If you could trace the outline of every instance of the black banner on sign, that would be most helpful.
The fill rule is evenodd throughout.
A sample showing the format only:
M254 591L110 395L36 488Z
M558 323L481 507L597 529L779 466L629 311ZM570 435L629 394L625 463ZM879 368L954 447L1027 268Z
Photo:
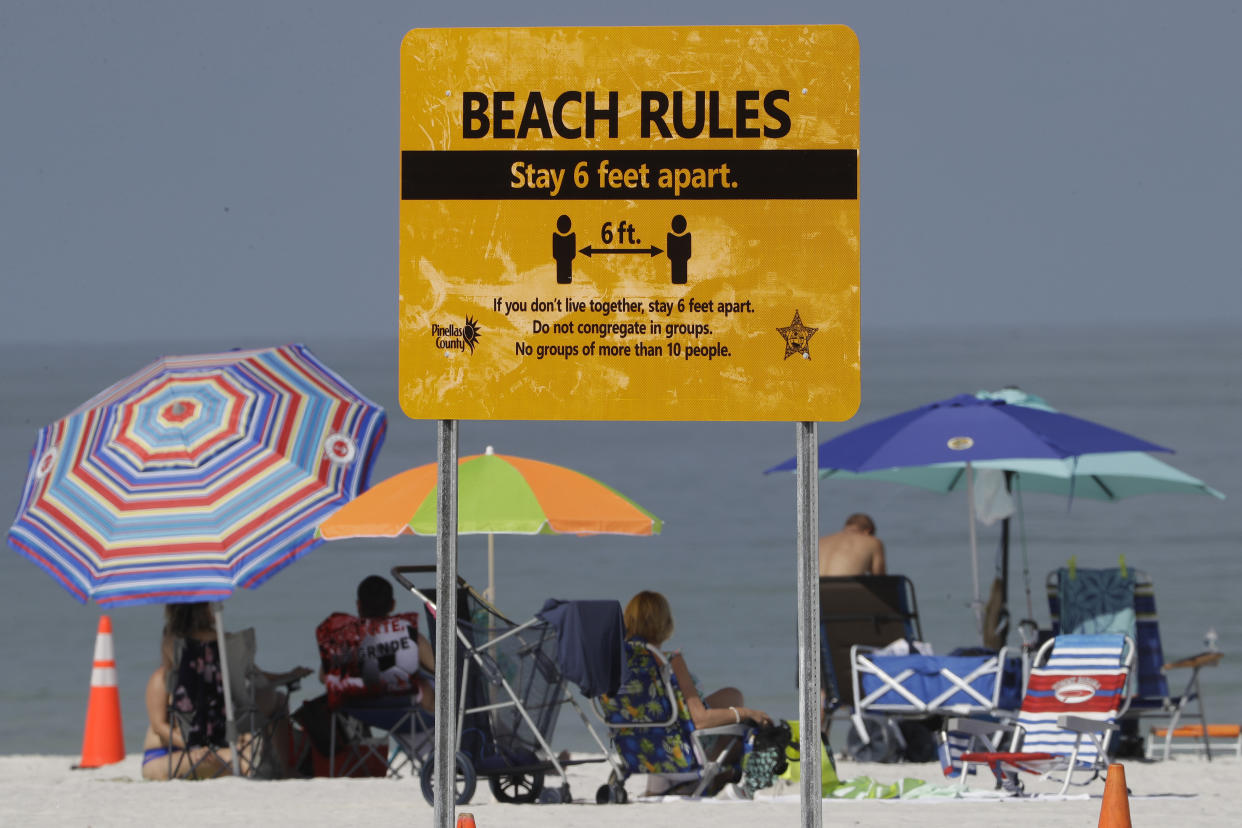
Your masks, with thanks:
M851 149L791 150L716 150L514 151L401 151L401 200L458 200L745 199L858 199L858 152Z

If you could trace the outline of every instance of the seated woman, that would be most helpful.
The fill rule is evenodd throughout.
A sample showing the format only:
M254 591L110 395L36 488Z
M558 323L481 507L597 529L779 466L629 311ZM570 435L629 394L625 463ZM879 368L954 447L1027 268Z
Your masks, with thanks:
M681 651L670 653L669 664L676 679L695 727L700 729L738 723L748 719L759 725L770 725L773 719L764 711L745 707L742 692L734 687L724 687L703 697ZM624 621L627 638L635 638L658 648L671 637L674 630L674 621L668 601L660 592L644 591L633 596L624 610Z
M161 657L162 666L148 680L147 703L150 724L145 742L144 775L148 778L211 776L231 772L231 752L227 746L223 682L218 641L210 605L203 602L166 605ZM240 680L229 682L235 688L244 684L254 698L234 698L235 706L257 714L239 722L243 731L258 730L268 737L262 744L254 742L259 733L242 732L237 739L239 769L248 776L251 763L261 764L250 745L270 745L274 753L276 775L284 775L288 762L284 753L288 744L287 723L282 721L287 695L276 691L276 684L286 684L313 672L303 666L284 674L272 674L253 666L253 631L244 631L239 638L230 633L229 650L241 642L247 664L231 664ZM175 710L180 720L177 727L169 720L169 708ZM277 730L262 730L270 721L278 724Z
M166 780L176 778L207 778L230 773L231 755L226 747L214 751L204 744L189 749L184 745L180 732L172 728L169 721L168 710L171 698L167 691L165 670L161 667L152 672L147 684L145 698L149 724L144 736L143 777L149 780Z

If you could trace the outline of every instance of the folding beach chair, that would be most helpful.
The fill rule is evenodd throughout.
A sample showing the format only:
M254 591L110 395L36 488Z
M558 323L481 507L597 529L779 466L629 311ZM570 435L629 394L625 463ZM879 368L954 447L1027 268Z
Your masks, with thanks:
M826 710L832 715L837 711L858 713L852 676L853 646L859 645L883 647L899 639L922 640L922 635L913 585L907 577L898 575L879 576L826 576L819 579L821 622L821 686L824 692ZM850 731L847 754L864 761L886 761L894 757L904 741L897 727L887 717L868 714L861 719L855 719L854 729ZM824 736L832 719L824 717Z
M409 765L414 774L421 770L431 729L432 716L421 707L421 686L430 681L420 668L418 642L419 617L417 613L396 613L383 618L360 618L344 613L333 613L316 628L316 638L325 677L327 707L331 713L327 755L329 776L384 775L398 778ZM354 734L350 739L337 738L342 734ZM396 750L390 750L390 740L396 744Z
M228 746L226 714L218 642L179 638L173 645L174 668L166 680L170 700L168 712L170 726L177 734L177 741L191 748L206 748L197 761L188 753L178 761L191 762L188 772L179 775L198 778L228 774L231 763L224 749ZM299 686L296 677L283 682L271 681L255 664L255 632L253 628L225 634L239 770L246 777L278 778L285 775L287 769L277 745L287 742L288 694ZM170 777L175 775L170 763Z
M1126 703L1125 686L1135 659L1134 640L1121 634L1099 635L1062 635L1047 641L1036 654L1017 721L1011 724L1013 732L1007 751L983 750L962 753L963 770L958 781L962 788L971 764L987 764L999 780L1009 773L1028 772L1052 779L1057 774L1065 774L1060 791L1063 795L1079 771L1091 774L1079 784L1087 784L1107 769L1109 742ZM972 719L949 719L946 730L989 738L998 727L995 721L982 722Z
M412 777L419 774L431 749L434 717L423 708L416 697L399 695L390 697L378 697L363 704L344 705L332 711L332 728L329 738L328 775L334 777L369 776L386 776L398 779L408 772ZM338 740L340 734L351 734L349 739Z
M1199 673L1203 667L1217 665L1223 656L1218 652L1207 652L1170 662L1164 660L1152 578L1147 573L1128 567L1097 569L1069 567L1050 572L1047 579L1047 592L1053 633L1120 632L1133 635L1137 643L1137 681L1133 682L1123 730L1138 730L1144 720L1165 718L1169 720L1164 732L1163 758L1168 759L1174 732L1187 721L1197 721L1207 759L1211 760L1211 749ZM1180 693L1170 693L1168 671L1189 669L1189 676ZM1194 701L1197 712L1190 707Z
M626 640L625 649L628 670L626 680L615 695L602 695L593 700L596 712L611 732L614 769L607 784L597 792L597 802L626 802L624 782L631 774L648 774L668 787L661 793L696 797L714 794L715 783L725 767L724 760L735 740L729 737L744 737L753 728L746 724L733 724L719 727L696 729L667 658L658 648L639 641Z
M913 585L907 577L898 575L870 576L822 577L819 581L821 619L821 660L823 685L828 694L829 707L855 705L856 701L850 681L852 657L851 648L856 645L883 647L898 639L922 640L922 635Z

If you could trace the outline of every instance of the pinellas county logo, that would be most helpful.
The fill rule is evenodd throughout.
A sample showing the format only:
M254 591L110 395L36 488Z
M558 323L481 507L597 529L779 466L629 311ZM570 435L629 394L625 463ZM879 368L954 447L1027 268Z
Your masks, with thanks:
M460 325L450 324L446 326L432 323L431 332L435 340L435 347L440 350L449 350L464 351L468 348L472 355L481 335L481 330L478 322L467 315L464 324Z

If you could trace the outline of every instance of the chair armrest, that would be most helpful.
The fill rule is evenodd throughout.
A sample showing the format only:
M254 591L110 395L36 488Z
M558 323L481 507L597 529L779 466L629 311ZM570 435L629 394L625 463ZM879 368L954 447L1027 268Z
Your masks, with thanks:
M1223 652L1204 652L1182 659L1162 665L1161 670L1166 671L1172 669L1195 668L1200 668L1206 666L1215 666L1223 659Z
M1062 715L1057 718L1057 723L1059 727L1081 733L1093 732L1114 731L1119 729L1117 723L1092 719L1071 715Z
M730 723L732 724L723 725L707 728L696 728L691 734L696 737L707 737L725 735L731 735L744 736L754 727L745 723Z
M946 721L944 727L946 731L956 731L979 736L990 736L999 730L1010 731L1014 729L1015 723L1005 717L997 717L996 720L965 718L951 718Z
M722 759L724 755L723 751L717 756L707 756L703 743L704 739L717 736L736 736L743 739L754 726L743 723L732 723L724 725L707 728L696 729L690 732L691 738L698 750L708 762L716 762ZM727 743L720 747L727 749Z

